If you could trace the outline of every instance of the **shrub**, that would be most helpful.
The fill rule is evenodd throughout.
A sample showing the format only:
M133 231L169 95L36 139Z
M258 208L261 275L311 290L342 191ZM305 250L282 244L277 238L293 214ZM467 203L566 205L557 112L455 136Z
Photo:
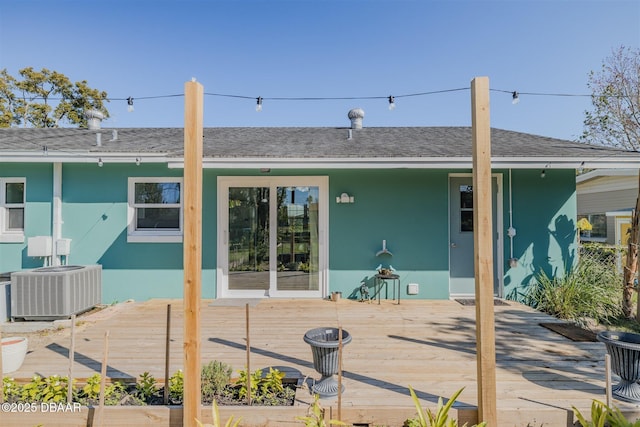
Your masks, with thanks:
M18 401L22 393L22 388L13 378L7 377L3 377L3 388L4 398L6 402L13 402Z
M325 411L320 404L319 399L319 395L315 394L314 397L314 402L310 406L307 413L307 416L301 417L296 417L296 419L303 421L306 427L325 427L335 425L343 426L348 425L340 420L331 420L325 421L324 415Z
M558 275L552 279L542 272L537 276L537 283L533 285L526 297L525 301L533 307L561 319L571 320L579 324L584 324L587 318L591 318L600 323L606 322L621 315L621 306L622 284L620 277L609 263L603 263L597 257L582 256L578 264L563 275Z
M30 382L24 385L21 390L21 397L24 402L63 402L67 397L67 389L68 381L66 377L59 377L58 374L43 378L37 375L35 375Z
M295 396L295 389L284 387L283 380L286 374L270 366L268 374L264 375L261 369L254 371L251 375L251 400L256 404L268 406L274 406L281 405L291 399ZM240 370L239 377L236 383L236 391L238 399L246 399L247 395L247 370Z
M143 401L146 402L150 401L159 391L156 385L156 380L153 375L148 372L144 372L140 377L135 386L137 397Z
M77 401L82 404L90 404L98 402L100 394L101 375L96 373L87 379L87 383L77 395ZM104 398L105 405L118 405L128 394L124 385L117 381L115 381L105 386Z
M216 396L220 396L230 382L232 371L231 366L219 361L214 360L203 366L201 370L201 382L202 398L203 402L211 402Z
M572 407L574 414L582 427L640 427L640 419L633 422L628 421L617 407L610 407L604 403L597 400L593 400L591 408L591 421L587 421L577 408Z
M212 402L212 412L213 424L203 424L196 418L196 422L199 427L222 427L222 421L221 421L217 404L214 399ZM226 427L238 427L241 420L241 418L233 422L234 417L232 415L223 426Z
M458 427L458 420L450 419L448 413L451 408L463 390L463 388L454 393L447 403L443 404L441 396L438 400L437 408L435 413L428 409L423 409L416 394L411 386L409 386L411 396L417 411L417 417L406 420L403 427ZM477 427L484 427L487 425L483 422L475 426Z
M175 404L181 404L183 400L184 388L184 374L182 370L178 370L170 377L169 382L169 397L171 401Z

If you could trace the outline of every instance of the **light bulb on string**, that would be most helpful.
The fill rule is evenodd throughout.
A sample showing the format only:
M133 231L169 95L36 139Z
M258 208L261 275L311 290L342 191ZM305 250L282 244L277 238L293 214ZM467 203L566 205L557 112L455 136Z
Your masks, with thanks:
M388 99L389 104L388 107L391 111L395 109L396 107L395 101L395 97L393 96L389 96Z
M133 102L134 100L132 97L128 97L127 100L127 108L128 112L133 112L134 110L134 106Z
M103 167L103 162L102 158L99 158L98 161L98 167Z
M519 103L520 102L519 95L517 91L513 91L512 94L512 104L515 105Z
M262 102L263 98L262 97L258 97L257 99L256 97L257 103L255 108L257 113L262 111Z

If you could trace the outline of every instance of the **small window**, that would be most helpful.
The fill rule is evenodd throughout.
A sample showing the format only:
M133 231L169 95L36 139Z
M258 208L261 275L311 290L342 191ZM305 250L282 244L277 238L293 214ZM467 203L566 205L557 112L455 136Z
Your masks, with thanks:
M11 242L20 243L24 242L24 223L26 178L0 178L0 242Z
M473 215L473 187L470 185L460 185L459 189L460 199L460 232L474 232Z
M604 241L607 237L607 220L605 214L589 214L587 215L578 215L577 220L584 218L588 220L592 227L592 230L580 230L580 238L584 240Z
M129 178L129 209L128 242L182 242L182 222L183 217L182 200L182 178L152 178Z

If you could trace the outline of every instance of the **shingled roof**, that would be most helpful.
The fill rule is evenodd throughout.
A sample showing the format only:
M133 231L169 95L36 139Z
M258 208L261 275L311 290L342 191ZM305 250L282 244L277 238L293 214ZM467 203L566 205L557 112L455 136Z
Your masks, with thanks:
M359 130L346 128L294 127L221 127L204 129L203 160L218 165L226 162L235 163L246 161L265 162L281 161L291 165L297 161L327 163L333 161L354 164L361 162L407 162L419 164L447 163L451 166L471 162L472 134L470 127L370 127ZM182 128L129 128L117 129L103 128L98 131L85 129L69 128L41 129L8 128L0 130L0 161L23 161L32 156L41 158L44 151L50 157L71 161L88 156L119 157L134 156L153 156L157 161L182 162L184 147L184 132ZM599 167L639 167L640 153L499 129L491 129L492 160L498 164L528 164L534 167L551 164L556 166L577 167L581 162L598 163ZM101 144L97 145L96 132L101 132Z

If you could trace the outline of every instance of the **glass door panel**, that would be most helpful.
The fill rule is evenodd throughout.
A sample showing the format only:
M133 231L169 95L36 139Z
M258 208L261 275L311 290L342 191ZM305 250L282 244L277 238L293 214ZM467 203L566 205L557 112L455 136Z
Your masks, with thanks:
M277 228L276 251L277 264L276 287L277 291L319 291L319 213L318 209L319 187L299 186L288 186L286 187L277 187Z
M269 216L269 187L230 187L228 191L228 226L228 290L268 290L270 286L270 266L269 229L270 225Z

